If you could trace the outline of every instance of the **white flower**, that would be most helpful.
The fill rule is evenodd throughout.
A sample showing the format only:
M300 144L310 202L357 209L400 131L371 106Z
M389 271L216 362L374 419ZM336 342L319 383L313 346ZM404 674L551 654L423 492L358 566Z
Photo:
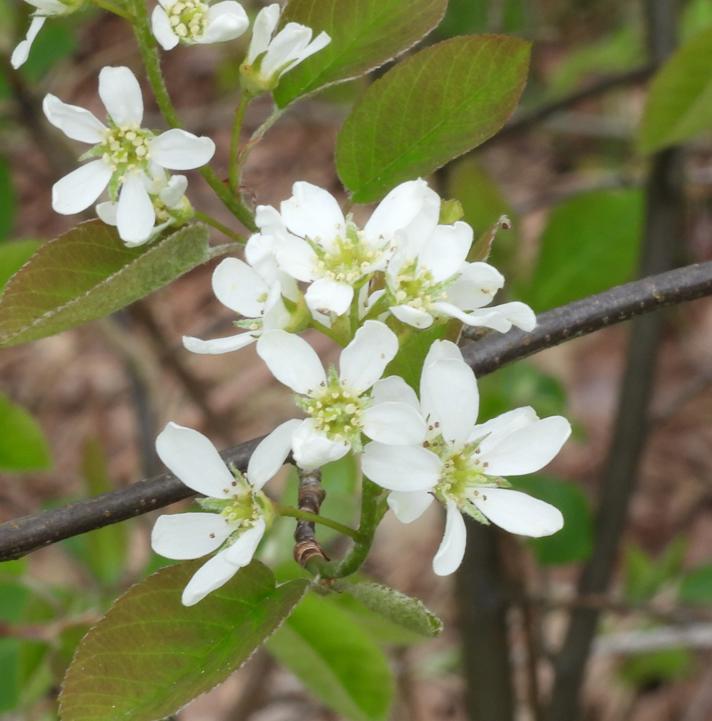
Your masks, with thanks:
M447 340L434 343L424 365L420 389L420 409L429 426L425 444L390 446L376 442L367 444L362 461L364 474L373 482L391 491L387 502L401 522L408 523L420 517L435 497L446 506L447 516L444 538L433 562L434 572L439 575L451 574L460 565L465 549L465 525L461 513L465 513L482 522L491 522L512 533L536 537L553 534L562 528L563 518L559 510L549 504L510 488L502 476L529 474L538 471L552 460L570 435L570 423L560 415L540 419L530 407L516 409L482 424L477 424L479 398L475 377L456 346Z
M240 69L244 84L248 92L255 94L274 89L278 83L281 76L329 44L332 40L327 33L322 32L312 40L313 32L311 28L292 22L288 23L274 36L280 17L280 5L275 3L262 9L258 14L253 25L252 36L247 56Z
M173 49L180 42L187 44L209 44L233 40L242 35L249 26L249 20L243 6L233 0L223 0L212 5L201 0L160 0L152 14L152 31L160 45L167 51Z
M404 381L396 376L379 380L388 364L398 352L398 340L394 333L379 321L367 321L357 332L354 338L341 353L338 374L333 367L326 373L314 349L301 337L278 330L264 332L257 343L257 351L276 378L298 394L297 403L309 417L297 422L292 437L292 451L297 465L306 470L312 470L344 456L353 448L360 450L361 434L384 443L420 443L425 437L425 423L411 401L402 401Z
M27 60L33 43L48 17L71 14L80 8L85 0L24 0L36 9L32 14L32 19L26 37L15 48L11 56L11 64L14 69L21 67Z
M436 227L439 211L439 198L421 179L400 184L383 199L361 231L350 218L345 218L335 198L325 190L306 182L294 183L292 197L280 204L280 212L268 206L258 206L256 220L262 235L271 240L279 267L295 279L310 284L304 296L311 313L342 315L348 311L354 299L354 292L363 288L374 272L384 270L401 232L405 229L414 237L423 234L429 235Z
M196 559L218 550L193 576L184 590L181 601L187 606L194 605L225 583L241 568L249 564L272 518L272 504L260 489L279 471L288 452L294 420L280 426L257 446L250 459L246 475L230 470L208 438L196 431L170 422L156 439L156 450L163 463L188 487L207 498L197 501L209 512L185 513L159 516L154 526L151 538L152 547L159 555L178 560Z
M379 306L388 307L391 313L401 321L417 328L428 328L436 318L456 318L466 325L486 327L505 332L515 325L529 332L536 326L536 316L530 307L520 302L510 302L497 306L485 308L504 284L504 278L494 267L483 262L466 262L473 240L473 229L465 222L457 222L452 225L438 225L427 238L420 231L415 237L409 229L404 230L400 246L389 262L386 272L387 293L380 297Z
M149 191L152 181L162 170L187 170L202 166L212 158L215 148L213 141L206 137L198 137L180 129L171 129L157 136L141 126L143 115L143 101L140 87L133 73L127 67L104 67L99 74L99 94L108 113L108 125L103 124L90 111L65 103L49 93L43 101L43 109L49 121L70 138L94 146L82 157L91 160L57 182L52 189L52 206L56 212L67 215L81 212L93 204L108 187L111 200L117 202L116 221L120 237L128 244L139 244L149 239L156 223L156 212Z
M292 315L285 305L283 296L293 303L298 303L300 295L295 282L277 269L273 257L260 236L252 236L244 249L247 263L235 258L227 258L218 265L213 273L212 284L214 294L221 303L246 319L236 323L247 331L234 335L207 341L187 336L183 336L183 345L190 351L203 354L219 354L239 350L254 342L266 330L288 328L292 322Z

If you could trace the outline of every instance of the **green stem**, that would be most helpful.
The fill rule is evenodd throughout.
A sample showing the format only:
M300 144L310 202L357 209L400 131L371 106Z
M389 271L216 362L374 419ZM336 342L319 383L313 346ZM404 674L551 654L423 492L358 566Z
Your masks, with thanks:
M312 318L311 323L312 327L314 328L324 335L331 339L343 348L348 344L351 339L345 336L345 334L324 325L318 321Z
M290 517L309 522L323 525L331 528L357 541L360 539L359 532L332 519L306 511L301 510L293 507L274 504L275 510L279 515Z
M211 216L200 211L195 211L195 218L203 223L212 227L233 240L238 243L244 244L246 239L234 232L228 227Z
M239 197L240 175L241 158L240 155L240 137L243 123L246 111L251 101L251 97L243 92L235 112L235 116L232 129L229 165L229 183L231 191L235 197Z
M220 179L211 167L205 165L200 171L203 177L223 203L247 229L254 232L257 229L252 212L239 200L234 197L227 186Z
M130 22L133 19L130 13L128 12L118 4L109 0L92 0L93 4L100 8L118 16Z

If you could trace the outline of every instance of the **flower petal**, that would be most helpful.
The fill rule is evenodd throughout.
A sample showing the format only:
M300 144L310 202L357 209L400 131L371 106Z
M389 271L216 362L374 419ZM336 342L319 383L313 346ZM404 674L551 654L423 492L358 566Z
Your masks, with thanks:
M52 208L58 213L65 215L70 215L81 212L91 206L107 187L113 172L110 166L102 160L95 160L79 167L79 168L65 176L55 183L52 189Z
M234 258L225 258L215 269L212 276L212 286L214 294L221 303L232 310L248 318L257 318L261 316L264 310L264 300L268 294L269 288L260 275L252 268L241 260Z
M281 75L294 65L302 52L307 48L313 33L312 29L297 23L289 22L274 36L270 43L261 65L261 74L265 77L270 77L276 74Z
M252 527L246 530L239 535L236 541L227 548L225 552L226 560L238 568L246 566L250 563L265 532L266 528L265 521L260 517Z
M480 451L485 453L493 448L505 438L516 430L526 427L540 419L532 407L528 406L511 410L474 427L468 442L480 441Z
M274 477L284 464L292 448L292 438L297 429L304 423L301 419L291 419L279 425L257 445L250 458L246 475L253 488L260 489L270 480Z
M42 16L33 16L25 38L16 46L11 56L11 65L15 70L22 66L27 61L33 43L38 34L46 21L46 17Z
M103 67L99 75L99 95L109 115L118 126L133 126L140 127L143 119L143 100L140 86L134 74L128 67L121 66L119 67Z
M320 359L309 343L298 336L282 330L271 330L263 333L257 343L257 353L261 357L277 380L286 385L297 393L308 394L326 383L326 375Z
M124 178L118 201L117 216L117 225L120 237L127 245L138 246L148 241L153 231L156 218L153 203L147 190L143 174L139 173L131 173Z
M227 549L217 554L200 567L192 577L184 589L182 596L182 603L186 606L192 606L196 604L213 591L221 587L236 574L239 568L226 559Z
M424 362L424 367L440 360L456 360L465 363L461 350L457 345L451 341L445 340L436 340L431 345Z
M465 222L456 222L455 224L446 226L442 225L436 227L432 235L425 244L419 256L419 267L430 271L435 282L441 282L453 276L462 270L473 240L473 229Z
M475 376L470 367L463 362L455 360L441 360L425 366L422 372L420 397L422 412L429 424L439 428L440 432L445 440L458 446L463 445L467 440L476 422L479 405L479 396Z
M278 239L275 245L275 254L280 268L287 274L300 281L309 282L315 279L315 268L317 260L316 254L309 244L302 239L295 236L290 236L285 239Z
M177 207L182 200L186 192L188 185L188 181L186 177L182 175L173 175L159 193L159 198L167 207L172 209Z
M204 35L196 41L203 44L229 41L238 38L245 32L249 25L249 19L242 5L234 0L225 0L210 6L207 15L207 25Z
M406 403L418 411L420 406L417 396L414 390L400 376L389 376L376 382L373 388L371 396L374 404L393 401L394 402Z
M494 476L522 475L535 472L547 465L558 453L570 435L571 427L568 421L560 416L552 416L537 421L517 430L503 438L500 442L480 454L481 461L488 464L487 473Z
M151 546L156 553L167 558L178 560L195 559L217 550L230 535L232 528L223 515L216 513L183 513L159 516L152 530L151 537Z
M153 139L150 144L151 159L164 168L171 170L188 170L200 167L209 162L215 153L215 144L210 138L203 136L199 137L193 134L177 128L173 128Z
M389 507L400 522L407 524L419 519L435 499L432 494L425 492L406 492L392 491L387 498L387 502Z
M363 472L371 481L384 488L394 491L427 491L435 487L439 480L442 463L434 453L420 446L395 446L372 442L366 445L362 458Z
M185 348L191 352L199 354L212 355L216 355L236 351L248 346L257 340L259 334L248 332L243 332L236 335L208 340L204 340L188 336L183 336L182 341Z
M349 442L329 439L323 432L317 430L312 419L307 419L301 422L301 426L295 430L292 439L292 448L295 461L300 468L307 471L313 470L333 461L340 459L348 453L351 447Z
M497 306L485 308L466 313L451 303L443 302L437 302L433 304L433 309L444 316L456 318L467 325L477 327L485 327L502 332L508 332L514 324L526 331L531 331L536 325L536 316L531 308L523 303L517 302L507 303Z
M291 69L306 59L328 46L331 42L331 38L329 34L323 31L322 31L303 50L299 52L295 59L295 62L288 68Z
M207 437L195 430L169 422L156 439L156 450L160 459L169 470L191 489L206 496L221 499L231 498L235 479L213 444Z
M442 576L448 575L456 571L463 559L466 547L466 528L464 520L457 506L453 500L447 500L447 513L445 530L442 542L433 560L433 569L436 574Z
M281 203L281 215L288 229L293 233L301 237L320 241L325 248L333 248L335 239L343 236L345 232L345 219L337 201L329 192L310 183L304 182L298 182L293 185L293 193L292 197Z
M246 60L247 64L252 64L258 56L267 50L271 38L278 24L280 15L280 7L278 3L274 3L260 10L254 22L252 32L252 36Z
M179 37L174 33L168 16L164 9L158 4L154 9L151 17L152 31L154 36L158 42L165 51L170 51L178 45L179 41Z
M419 329L424 329L430 327L433 322L433 318L431 314L421 309L406 305L399 305L390 307L390 312L399 320L404 323Z
M541 537L551 535L559 531L563 527L564 519L559 509L545 502L518 491L501 488L481 488L472 500L479 510L494 524L511 533L533 537Z
M339 363L341 384L359 394L370 388L382 375L386 367L398 352L398 337L381 321L368 320L357 331L353 339L341 353Z
M447 289L447 301L464 310L472 310L480 308L490 303L499 289L503 287L505 280L501 273L494 267L484 262L466 263L460 270L460 275Z
M397 402L386 402L371 405L362 412L363 433L371 439L384 444L401 445L417 445L422 443L426 436L426 423L419 411L415 409L409 404Z
M102 142L107 128L91 112L81 107L67 104L52 94L47 94L43 101L43 110L47 118L52 125L60 130L69 138L85 143L94 144Z
M337 315L343 315L349 310L353 297L353 289L350 285L327 278L322 278L311 283L305 294L305 300L310 310L322 313L333 313Z
M108 201L97 204L95 209L98 217L107 225L116 226L117 222L117 211L118 205L117 203Z

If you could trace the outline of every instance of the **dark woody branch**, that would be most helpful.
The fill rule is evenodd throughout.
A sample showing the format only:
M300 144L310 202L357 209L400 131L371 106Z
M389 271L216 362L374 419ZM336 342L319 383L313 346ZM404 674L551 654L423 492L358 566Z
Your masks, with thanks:
M294 550L294 559L300 565L306 567L314 558L323 561L329 561L327 557L316 538L315 523L307 520L297 520L294 536L295 543ZM321 474L319 470L308 472L301 471L299 475L298 506L299 510L313 514L318 515L326 494L321 485Z
M486 375L509 363L570 340L660 308L712 295L712 262L692 265L619 286L599 294L540 314L537 328L529 334L517 330L501 335L492 333L478 341L464 345L463 354L478 376ZM0 562L21 557L39 548L82 533L155 510L191 496L192 492L170 473L138 482L124 489L105 494L61 508L13 520L0 524ZM223 458L245 471L250 455L260 439L254 439L223 452Z

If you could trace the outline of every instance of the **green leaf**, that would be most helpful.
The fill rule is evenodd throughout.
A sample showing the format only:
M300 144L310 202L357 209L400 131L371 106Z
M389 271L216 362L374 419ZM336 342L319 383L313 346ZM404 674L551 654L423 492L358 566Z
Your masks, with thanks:
M48 469L51 465L50 452L41 428L28 412L19 406L14 404L0 393L0 470L5 471L17 472Z
M651 685L654 687L662 683L669 682L683 678L691 671L694 661L694 657L690 650L682 647L677 647L639 654L625 659L619 669L619 674L625 682L637 688L644 687Z
M21 270L10 279L0 300L0 346L11 346L51 335L114 312L145 296L209 259L208 232L203 225L190 225L154 243L136 248L125 248L114 229L98 221L88 221L61 236L45 243Z
M188 580L205 561L201 559L167 567L134 586L115 603L105 616L83 639L64 680L60 701L61 718L65 721L153 721L172 714L199 695L211 689L242 665L285 619L302 597L308 584L306 580L296 580L276 587L272 572L257 561L237 573L232 580L193 607L181 605L181 593Z
M454 158L479 145L497 132L514 110L525 83L529 66L530 44L518 38L492 35L454 38L429 47L409 57L371 85L345 122L337 138L336 161L339 177L352 194L353 201L363 203L377 200L399 183L420 176L427 175Z
M688 140L705 130L712 130L712 27L694 36L670 58L653 79L642 120L639 138L640 149L647 154L673 144Z
M626 599L633 603L640 603L648 601L679 576L683 562L686 544L683 538L677 538L670 543L661 554L656 557L652 557L635 545L626 546L624 560L624 594Z
M405 628L419 635L430 638L439 635L443 628L443 622L419 600L406 595L392 588L379 584L368 582L358 582L354 583L344 583L338 590L351 595L372 611Z
M393 694L393 679L386 657L371 638L347 613L325 599L309 594L267 644L268 650L297 677L312 694L338 714L352 721L383 721L387 718Z
M543 565L558 565L578 562L588 558L593 548L593 520L588 500L582 490L572 483L545 476L537 475L511 480L514 487L551 504L559 509L564 517L564 526L559 532L551 536L528 540L539 563Z
M447 324L440 323L422 331L405 330L401 339L399 352L387 367L384 376L395 375L402 377L408 384L418 392L423 363L433 342L444 337L447 331Z
M712 565L705 565L692 570L683 576L679 587L678 596L679 600L684 603L706 605L712 604Z
M283 76L274 94L278 107L284 107L296 99L325 86L357 77L372 70L408 49L428 33L442 20L447 4L446 0L328 0L290 0L285 9L282 22L297 22L312 28L315 35L324 30L331 36L331 44Z
M534 273L528 284L520 287L518 295L538 311L567 303L582 297L594 294L630 279L636 266L643 220L643 200L641 192L635 189L621 189L590 192L574 197L555 208L540 239L540 249Z
M21 241L7 242L0 244L0 293L7 283L11 276L16 273L41 245L40 241L28 240Z
M14 222L16 202L12 180L11 171L8 163L4 158L0 157L0 241L8 236L13 228ZM0 258L0 274L2 271L2 262Z

